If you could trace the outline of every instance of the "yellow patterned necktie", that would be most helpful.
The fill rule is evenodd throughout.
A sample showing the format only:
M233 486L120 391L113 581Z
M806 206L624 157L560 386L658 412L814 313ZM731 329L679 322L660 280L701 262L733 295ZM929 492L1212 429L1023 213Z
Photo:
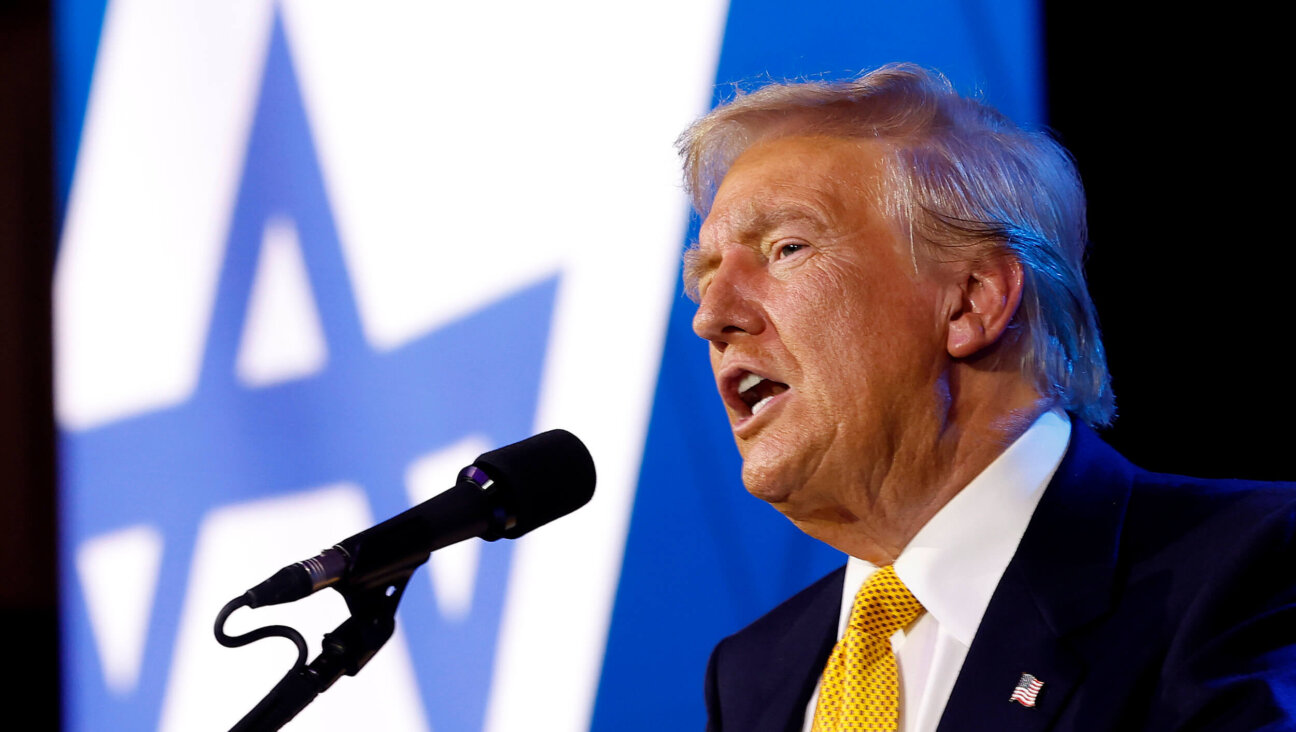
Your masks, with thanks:
M898 729L899 695L898 666L889 640L893 634L913 621L923 610L922 606L906 588L890 565L877 570L864 584L856 595L847 627L832 652L824 671L812 728L813 732L876 731L894 731Z

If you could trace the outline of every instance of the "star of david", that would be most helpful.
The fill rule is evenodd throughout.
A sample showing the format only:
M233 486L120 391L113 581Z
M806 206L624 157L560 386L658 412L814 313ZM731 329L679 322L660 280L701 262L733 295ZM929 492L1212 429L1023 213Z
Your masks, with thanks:
M376 517L390 516L408 508L402 473L413 458L477 433L499 446L526 437L532 429L557 282L556 277L507 296L484 309L390 351L377 352L366 341L330 208L281 20L276 17L228 237L200 378L192 398L180 405L62 436L66 485L65 530L73 543L140 522L156 526L165 533L165 548L137 690L125 700L93 685L77 692L88 708L111 710L111 719L139 719L141 729L157 723L197 529L203 516L213 508L283 493L295 488L346 481L364 486ZM506 541L483 552L469 617L453 623L439 616L430 583L410 583L401 611L418 622L400 623L409 641L420 689L433 729L481 729L511 551ZM265 224L274 216L294 221L328 351L327 365L308 377L261 387L240 384L234 368ZM71 646L92 647L84 594L70 573L65 573L64 593L74 611L67 621ZM68 654L68 677L80 685L102 677L92 653Z

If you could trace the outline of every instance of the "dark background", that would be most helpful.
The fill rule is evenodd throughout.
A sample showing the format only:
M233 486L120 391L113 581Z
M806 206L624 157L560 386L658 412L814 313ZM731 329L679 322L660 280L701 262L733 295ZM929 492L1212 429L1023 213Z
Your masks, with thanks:
M1075 155L1089 192L1092 247L1088 271L1107 344L1120 416L1105 437L1135 462L1152 469L1215 477L1296 478L1288 457L1286 418L1296 403L1287 384L1290 314L1296 307L1289 225L1288 119L1282 111L1289 81L1279 57L1279 24L1265 18L1135 12L1113 3L1054 3L1044 6L1050 127ZM0 700L38 710L42 723L57 728L57 659L54 430L52 412L50 287L56 238L50 10L45 1L0 1L0 479L0 627L7 633L9 657L0 678Z
M1286 41L1273 21L1219 12L1191 15L1130 11L1111 3L1047 3L1046 48L1050 125L1075 157L1088 190L1091 245L1088 273L1107 347L1119 414L1105 438L1143 468L1207 476L1296 480L1287 443L1293 432L1286 422L1296 404L1289 382L1295 260L1287 217L1291 213L1290 128L1284 109L1291 82L1278 53Z
M0 0L0 482L0 635L4 640L0 676L0 700L10 716L29 708L37 715L36 729L58 728L54 432L52 406L50 291L55 237L50 19L48 3L28 0Z

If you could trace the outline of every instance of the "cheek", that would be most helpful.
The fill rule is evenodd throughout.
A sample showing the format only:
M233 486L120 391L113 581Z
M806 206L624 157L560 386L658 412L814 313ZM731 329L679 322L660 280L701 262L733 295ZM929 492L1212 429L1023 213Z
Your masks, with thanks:
M797 359L804 378L800 387L819 404L815 411L836 421L838 413L858 411L863 388L876 368L874 349L887 329L878 319L868 300L865 284L857 277L834 271L815 272L813 287L798 288L791 298L793 319L786 321L781 335Z
M864 345L880 346L893 337L897 326L896 316L904 313L899 301L904 290L890 283L876 281L858 268L836 267L815 272L807 278L809 286L797 288L791 295L798 318L798 330L815 342L806 344L826 355L859 354Z
M802 368L818 377L810 380L818 391L832 392L831 408L858 410L879 399L889 401L901 395L895 392L919 388L930 376L944 350L933 323L933 305L922 289L903 276L886 279L869 277L864 272L838 270L815 272L815 287L799 289L795 297L802 321L797 331L806 336L799 346Z

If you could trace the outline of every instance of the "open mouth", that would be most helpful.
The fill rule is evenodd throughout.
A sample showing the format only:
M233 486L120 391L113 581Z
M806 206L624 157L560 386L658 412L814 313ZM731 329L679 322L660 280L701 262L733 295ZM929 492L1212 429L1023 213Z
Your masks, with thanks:
M772 400L789 389L788 385L783 383L774 381L749 372L739 381L737 389L739 397L749 410L752 416L759 414L768 404Z

